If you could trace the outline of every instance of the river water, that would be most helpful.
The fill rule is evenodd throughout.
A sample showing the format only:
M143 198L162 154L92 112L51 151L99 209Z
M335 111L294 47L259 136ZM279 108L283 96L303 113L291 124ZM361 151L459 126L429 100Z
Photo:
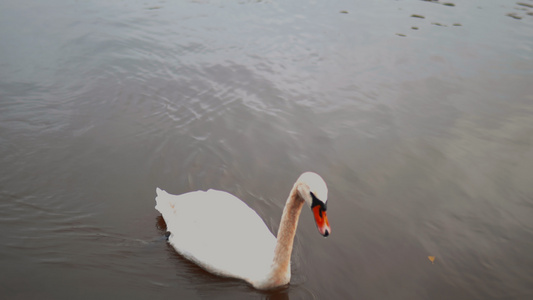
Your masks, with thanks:
M454 5L422 1L117 1L26 1L0 2L0 296L4 299L341 299L533 299L533 1L454 1ZM328 215L333 232L327 239L319 236L309 211L303 210L295 242L291 285L275 291L258 292L242 281L213 276L177 254L164 240L165 225L154 207L156 186L175 194L212 187L233 193L255 209L272 231L276 233L285 200L298 174L310 170L321 174L329 186Z

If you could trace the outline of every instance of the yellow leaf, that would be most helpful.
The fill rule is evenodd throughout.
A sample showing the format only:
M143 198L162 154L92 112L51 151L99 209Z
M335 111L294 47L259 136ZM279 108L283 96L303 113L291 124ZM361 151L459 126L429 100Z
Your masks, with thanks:
M428 256L428 258L432 263L433 264L435 260L435 256Z

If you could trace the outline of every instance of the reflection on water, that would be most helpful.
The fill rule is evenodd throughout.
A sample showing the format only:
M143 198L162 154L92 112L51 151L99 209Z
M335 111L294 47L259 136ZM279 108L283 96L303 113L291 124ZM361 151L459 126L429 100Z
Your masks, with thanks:
M255 298L292 299L528 299L532 297L533 251L533 92L532 88L533 2L469 1L373 1L364 3L311 1L241 1L237 3L218 1L143 2L99 1L84 3L55 0L44 3L28 1L0 4L0 238L0 294L8 298L134 298L161 297L243 299ZM311 215L302 212L293 254L291 286L272 292L257 292L241 281L213 276L179 255L164 240L164 228L154 207L156 185L176 194L198 189L216 188L230 191L256 210L271 230L276 233L284 202L296 177L308 169L320 173L330 189L328 215L335 231L327 240L318 236Z

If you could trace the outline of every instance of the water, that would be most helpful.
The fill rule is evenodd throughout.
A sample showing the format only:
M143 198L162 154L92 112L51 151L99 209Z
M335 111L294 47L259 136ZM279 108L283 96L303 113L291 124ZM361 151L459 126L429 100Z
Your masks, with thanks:
M0 293L4 299L136 298L227 299L529 299L533 297L533 18L533 8L510 1L458 1L452 6L420 1L282 1L56 1L2 1L0 8ZM229 191L245 201L260 214L269 228L276 233L285 199L299 173L309 170L320 173L330 189L328 213L333 234L325 240L318 234L310 213L303 210L295 243L291 286L271 292L257 292L241 281L214 277L180 256L162 239L165 225L154 208L156 186L175 194L212 187ZM433 265L427 256L436 256Z

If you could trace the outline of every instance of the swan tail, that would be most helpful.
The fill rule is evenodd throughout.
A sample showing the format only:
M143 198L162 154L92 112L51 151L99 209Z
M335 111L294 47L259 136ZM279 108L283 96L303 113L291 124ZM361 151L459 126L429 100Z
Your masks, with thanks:
M156 193L157 195L155 199L156 202L155 209L160 212L164 220L166 225L166 229L168 233L165 234L168 241L170 241L170 237L171 233L176 231L177 224L179 221L178 216L179 212L178 197L170 194L160 188L156 188Z
M175 205L172 200L172 195L168 194L166 191L159 188L156 188L156 193L157 195L155 199L156 203L155 209L160 212L165 220L167 219L169 213L174 213L175 215Z

